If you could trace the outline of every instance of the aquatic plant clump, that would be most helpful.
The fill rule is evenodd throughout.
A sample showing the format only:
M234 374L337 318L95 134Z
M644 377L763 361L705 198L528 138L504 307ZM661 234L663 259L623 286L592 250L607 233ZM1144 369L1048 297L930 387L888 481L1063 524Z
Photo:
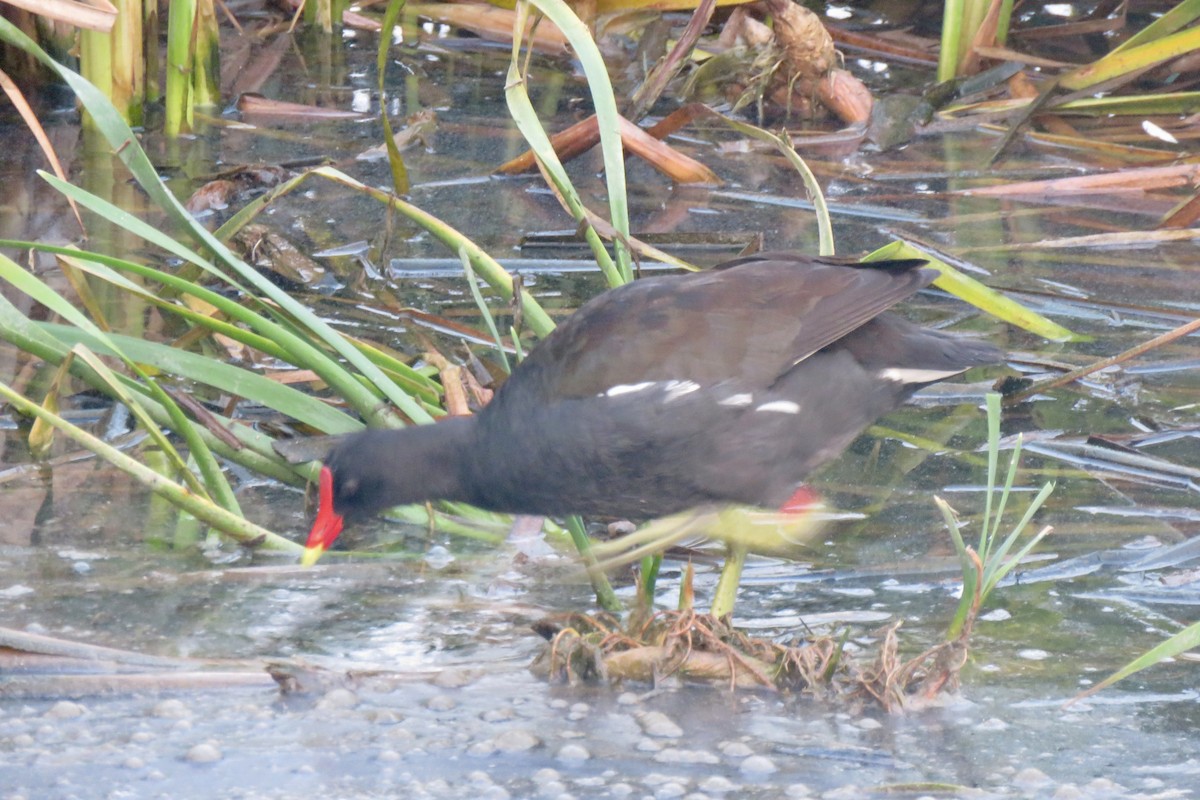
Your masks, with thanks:
M690 610L660 612L647 619L634 616L623 625L612 615L571 614L540 621L534 629L549 641L530 667L534 673L550 681L566 683L609 682L651 683L672 678L686 682L722 684L732 689L754 689L784 692L807 692L828 700L849 703L874 702L889 712L916 706L958 686L958 676L967 659L968 650L965 638L939 644L906 661L899 658L899 620L869 636L878 643L873 658L867 650L853 654L845 648L846 636L814 635L797 644L785 644L752 636L735 628L729 616L720 618Z

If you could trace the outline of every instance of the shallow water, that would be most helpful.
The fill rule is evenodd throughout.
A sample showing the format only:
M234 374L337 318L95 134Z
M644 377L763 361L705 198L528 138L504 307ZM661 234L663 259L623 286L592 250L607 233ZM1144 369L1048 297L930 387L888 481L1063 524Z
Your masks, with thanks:
M1194 664L1182 661L1154 668L1067 710L1061 704L1195 618L1191 553L1167 550L1197 533L1199 354L1194 336L1007 412L1003 430L1030 436L1016 504L1050 478L1059 486L1037 521L1056 529L1015 584L1002 588L976 631L961 691L938 706L889 716L870 706L697 687L549 687L525 670L542 645L528 626L546 614L590 606L590 593L571 561L547 548L481 545L381 524L358 534L360 544L379 536L408 545L402 560L340 563L300 573L268 555L171 547L173 526L129 480L60 442L51 466L35 466L7 416L0 486L0 619L4 627L163 656L236 660L243 682L230 688L178 690L160 673L159 689L107 690L81 680L95 665L8 665L0 678L0 797L423 797L828 796L1171 797L1200 789ZM933 292L905 306L916 320L978 331L1012 351L1014 366L1035 374L1039 358L1077 365L1121 351L1198 314L1200 283L1191 243L1122 250L996 247L1122 228L1139 229L1169 197L1138 198L1119 210L974 199L945 193L972 181L938 176L972 167L994 136L961 133L924 138L893 154L809 155L833 202L840 253L872 249L897 229L963 252L999 286L1094 341L1055 345L980 316ZM931 497L936 491L967 514L983 505L979 386L959 396L935 396L889 417L814 481L832 503L868 516L839 524L789 562L761 559L749 565L738 605L738 621L759 635L789 640L819 622L850 625L849 649L869 652L879 627L901 617L904 652L914 654L939 639L956 603L957 565ZM505 55L422 50L410 54L422 103L439 111L432 146L407 152L415 203L465 231L503 262L512 256L546 306L569 309L601 286L594 274L544 268L530 259L588 257L578 246L522 247L524 236L570 227L538 179L486 177L495 164L520 152L518 137L502 121ZM458 271L428 236L384 217L377 205L316 184L279 202L264 221L310 253L367 240L365 255L319 258L334 277L314 282L328 314L407 352L420 352L416 329L448 353L462 353L456 339L395 314L401 303L474 325L475 310ZM718 230L781 248L815 249L815 227L794 174L772 153L718 151L730 133L704 129L676 144L720 169L722 189L676 188L636 161L630 161L634 230L677 235ZM190 145L212 155L199 168L153 136L146 144L186 195L213 164L326 156L341 162L377 142L371 121L239 130L213 126ZM14 147L0 171L18 199L2 213L4 230L57 241L74 235L57 201L28 174L29 155ZM275 530L305 530L300 493L248 479L238 489L244 508ZM1162 461L1135 467L1061 442L1094 434L1124 435L1146 430L1194 432L1138 450ZM344 71L317 88L323 99L349 106L370 95L372 43L360 35L349 42ZM306 693L282 699L261 668L273 659L298 659L327 669L325 679L305 677ZM1019 145L1008 169L1060 166L1071 156ZM594 158L571 165L589 205L604 204ZM80 402L79 418L133 446L106 405L89 412ZM374 185L387 181L381 162L344 162L346 170ZM680 566L668 561L659 587L662 606L674 606ZM542 108L565 111L576 86L554 93L533 85ZM937 456L903 443L899 434L940 442ZM707 598L716 572L701 565L696 596ZM9 382L23 364L4 348L0 368ZM65 120L54 132L68 152L75 135ZM714 262L734 250L714 247L694 259Z

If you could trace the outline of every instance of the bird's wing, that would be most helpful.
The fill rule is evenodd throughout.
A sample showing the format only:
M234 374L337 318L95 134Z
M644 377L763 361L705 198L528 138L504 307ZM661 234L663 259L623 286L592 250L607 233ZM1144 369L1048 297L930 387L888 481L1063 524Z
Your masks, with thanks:
M645 278L598 296L566 320L530 354L521 368L525 397L544 399L595 396L618 386L631 386L650 381L688 380L703 386L733 379L766 387L795 364L842 337L931 282L937 274L913 260L857 264L785 254L761 254L700 273Z

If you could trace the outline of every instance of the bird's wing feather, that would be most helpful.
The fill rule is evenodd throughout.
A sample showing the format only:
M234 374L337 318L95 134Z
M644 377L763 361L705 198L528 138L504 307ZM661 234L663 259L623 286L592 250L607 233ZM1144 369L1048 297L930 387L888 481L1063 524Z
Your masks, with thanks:
M920 261L879 262L862 266L789 254L764 254L727 264L718 270L684 275L647 278L603 294L583 306L532 352L523 365L522 385L537 398L588 397L618 386L665 380L689 380L704 386L733 378L767 386L795 364L842 337L931 282L937 273L919 268Z

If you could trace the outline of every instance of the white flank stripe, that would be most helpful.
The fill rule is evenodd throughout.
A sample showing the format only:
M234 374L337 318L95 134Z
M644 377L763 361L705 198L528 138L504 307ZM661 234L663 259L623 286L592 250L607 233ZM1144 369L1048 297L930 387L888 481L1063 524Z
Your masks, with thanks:
M668 403L678 398L696 391L700 389L700 385L690 380L673 380L666 384L666 393L663 402Z
M800 410L800 405L796 402L785 400L779 400L766 403L755 408L755 412L765 411L792 414L799 414Z
M632 384L615 385L611 387L604 392L604 396L610 397L639 392L654 386L655 381Z
M962 373L965 369L944 370L905 368L887 368L878 372L877 376L882 379L896 381L902 383L929 383L937 381Z
M753 395L749 393L740 393L729 396L721 401L717 404L727 406L743 406L750 405L753 401Z

